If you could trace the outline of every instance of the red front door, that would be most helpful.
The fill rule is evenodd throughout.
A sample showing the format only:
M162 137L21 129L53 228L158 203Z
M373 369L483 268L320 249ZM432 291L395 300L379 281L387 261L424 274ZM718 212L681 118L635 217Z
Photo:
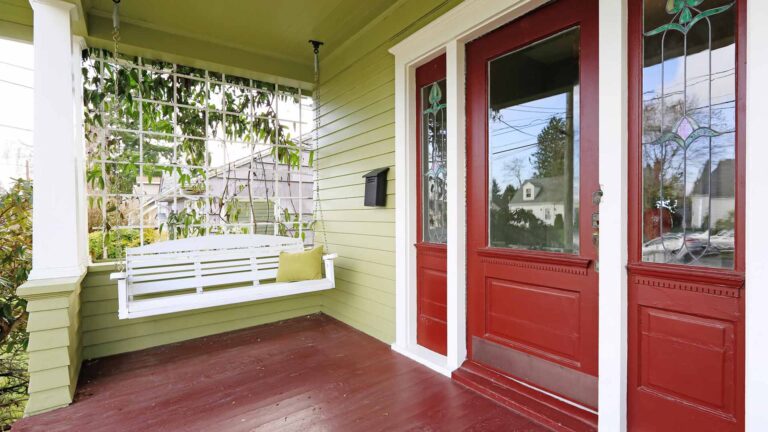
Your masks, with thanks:
M630 99L629 284L628 426L631 431L743 431L744 377L744 188L745 26L746 1L718 0L668 2L664 0L632 0L629 30Z
M446 265L447 212L446 129L445 54L416 69L416 75L418 116L417 121L417 183L416 187L417 205L417 241L416 245L417 267L417 344L441 354L446 355L447 332L446 317L447 288Z
M592 197L599 189L597 173L598 135L598 14L597 1L563 0L551 3L467 45L467 115L468 163L467 167L468 347L468 360L462 368L493 377L494 385L505 380L511 389L523 382L526 389L536 388L531 397L551 405L553 395L595 410L597 403L598 304L596 247L593 240L598 208ZM591 424L595 418L586 411L579 411Z

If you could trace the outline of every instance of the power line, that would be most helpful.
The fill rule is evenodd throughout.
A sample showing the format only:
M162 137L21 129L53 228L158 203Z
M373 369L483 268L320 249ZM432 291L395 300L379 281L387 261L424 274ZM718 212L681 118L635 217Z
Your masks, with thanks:
M24 128L16 126L4 124L0 123L0 128L5 128L17 130L31 133L33 131L30 129ZM32 146L24 143L20 144L25 145L30 147Z
M34 87L23 84L7 80L3 79L0 79L0 83L1 82L8 84L33 90L33 88Z
M509 149L501 150L491 153L492 155L496 155L505 153L517 150L528 148L535 147L539 145L539 144L538 140L537 142L515 147Z
M1 64L17 68L22 69L29 71L34 71L34 69L30 67L25 66L4 61L0 60L0 64Z

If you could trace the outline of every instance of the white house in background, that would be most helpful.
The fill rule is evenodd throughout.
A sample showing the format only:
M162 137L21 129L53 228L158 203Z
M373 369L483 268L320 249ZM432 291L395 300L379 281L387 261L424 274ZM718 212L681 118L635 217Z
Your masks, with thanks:
M284 164L275 164L271 154L264 152L254 157L254 166L251 181L251 193L256 211L255 217L256 221L275 220L275 216L267 213L286 209L292 214L300 213L306 217L311 217L313 209L313 175L308 165L300 171L293 169ZM143 194L150 197L144 204L142 213L146 221L150 221L156 217L159 224L164 223L173 210L180 211L190 205L191 201L199 200L206 195L202 191L190 186L181 186L178 182L178 176L175 172L150 179L143 177L136 180L145 182L141 185L137 184L135 188L143 187ZM235 195L241 203L241 209L236 222L229 222L249 224L251 216L248 210L249 193L247 188L250 157L245 157L236 161L210 169L206 175L208 196L217 197ZM220 223L216 212L210 215L212 224ZM273 180L272 170L277 170L277 181ZM225 188L230 191L225 194ZM277 194L273 194L276 187Z
M539 178L534 178L524 181L522 185L517 191L509 203L509 208L510 212L521 209L531 212L540 220L549 225L554 225L557 215L563 216L564 212L564 200L563 179L562 175L557 177Z
M719 162L714 170L710 171L710 164L706 165L693 187L691 194L691 227L695 229L706 228L706 226L715 227L719 220L733 219L732 213L735 208L735 184L728 179L734 179L735 167L735 159L726 159ZM711 199L711 209L708 207Z

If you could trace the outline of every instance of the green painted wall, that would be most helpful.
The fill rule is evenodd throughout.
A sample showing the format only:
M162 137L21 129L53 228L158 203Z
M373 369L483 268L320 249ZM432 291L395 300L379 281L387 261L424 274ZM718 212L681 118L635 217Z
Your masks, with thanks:
M319 312L321 308L322 294L308 294L228 306L128 320L119 320L117 316L117 282L109 280L109 273L117 271L115 263L91 265L82 284L81 303L83 359L89 359L147 348L204 336L240 329L262 324Z
M388 343L394 342L395 333L395 228L394 195L396 176L394 168L394 57L387 51L393 45L458 4L460 0L406 0L396 4L321 62L320 108L320 188L329 248L340 255L336 262L336 289L323 293L322 311ZM362 175L374 168L389 166L387 203L385 208L368 208L363 206L364 186Z
M0 0L0 37L16 40L32 42L32 21L33 17L31 8L28 0Z

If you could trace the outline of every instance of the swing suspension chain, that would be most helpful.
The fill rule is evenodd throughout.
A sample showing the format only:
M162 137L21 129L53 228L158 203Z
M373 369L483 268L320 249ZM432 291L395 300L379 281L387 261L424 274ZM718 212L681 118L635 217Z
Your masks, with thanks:
M120 39L119 5L121 0L113 0L113 15L112 13L113 25L112 38L114 43L113 50L114 84L113 83L114 98L112 102L112 110L115 118L119 118L119 95L118 90L119 76L118 67L119 69L118 58L118 46ZM118 248L120 256L118 260L118 272L124 272L126 263L126 252L125 248ZM120 230L116 230L118 242L120 242ZM105 134L103 139L108 140L108 134ZM106 203L101 204L106 206Z
M112 37L114 44L114 59L117 63L118 45L120 38L120 32L119 11L119 7L121 0L113 0L113 15L112 13L113 27Z
M314 212L317 217L316 221L320 220L322 228L323 245L326 252L329 252L325 222L320 195L319 176L319 161L320 157L319 152L320 146L319 139L320 119L319 112L320 108L319 99L319 82L320 78L319 71L319 49L323 42L312 40L308 41L313 45L314 61L314 83L313 96L314 118L314 139L315 143L314 154L315 175L314 184Z

